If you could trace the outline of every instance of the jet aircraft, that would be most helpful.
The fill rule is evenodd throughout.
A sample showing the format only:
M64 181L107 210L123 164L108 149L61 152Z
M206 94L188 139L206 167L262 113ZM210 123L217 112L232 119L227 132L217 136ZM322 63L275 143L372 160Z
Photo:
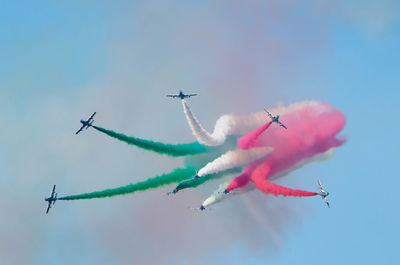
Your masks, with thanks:
M324 199L325 202L330 209L330 205L327 199L327 197L329 194L329 192L325 191L322 186L319 180L318 181L319 191L319 195L320 195L322 199Z
M92 126L92 125L94 121L93 117L95 116L96 112L94 112L87 121L82 120L80 121L83 125L81 127L75 134L77 134L82 131L82 130L86 128L87 129Z
M287 129L287 128L284 124L279 121L279 117L280 117L279 115L275 116L274 116L269 112L265 109L264 109L265 111L271 119L272 121L273 122L278 124L284 128Z
M48 202L48 206L46 212L47 215L50 209L52 204L54 205L57 199L57 193L55 191L56 185L54 185L50 196L51 197L45 198L46 203L47 202Z
M181 91L179 91L179 94L166 95L168 96L166 97L177 98L183 99L192 97L198 95L196 94L189 94L187 95L185 94Z

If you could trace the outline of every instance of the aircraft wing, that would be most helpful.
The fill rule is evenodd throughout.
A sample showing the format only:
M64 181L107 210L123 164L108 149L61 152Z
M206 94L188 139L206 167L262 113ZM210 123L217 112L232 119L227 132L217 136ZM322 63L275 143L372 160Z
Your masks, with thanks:
M51 203L49 202L46 212L47 215L51 207Z
M320 181L318 180L319 191L323 190L322 186Z
M75 133L76 135L84 129L85 125L84 125Z
M186 95L184 96L189 98L193 96L196 96L198 94L188 94L190 95Z
M95 111L91 116L90 115L89 121L93 119L96 113Z
M324 199L328 207L330 208L330 205L326 197Z
M273 115L270 113L265 109L264 110L268 115L271 119L273 119Z
M287 127L279 121L278 120L279 125L284 128L287 129Z
M177 95L165 95L168 97L176 98L180 96Z

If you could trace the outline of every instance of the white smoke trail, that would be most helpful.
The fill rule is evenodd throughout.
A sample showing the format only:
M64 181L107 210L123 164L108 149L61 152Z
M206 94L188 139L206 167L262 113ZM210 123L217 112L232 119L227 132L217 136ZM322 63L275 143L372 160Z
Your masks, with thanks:
M264 157L273 151L273 147L258 147L248 150L237 149L235 150L227 152L205 166L201 169L199 171L197 175L200 177L210 174L216 173L223 170L243 166L255 161Z
M185 100L182 100L183 109L190 127L191 127L193 135L197 138L198 142L199 142L205 145L211 146L215 146L223 144L225 142L226 136L229 132L230 128L229 128L231 121L228 120L224 121L223 126L215 126L215 131L211 134L206 131L188 107Z
M248 115L223 115L216 122L213 133L206 131L191 111L185 100L182 100L183 109L193 134L200 143L210 146L216 146L224 143L227 135L235 135L233 134L243 135L248 133L263 125L268 119L264 111ZM284 115L298 110L307 106L320 107L320 113L329 110L330 106L316 101L303 101L305 102L295 103L285 107L279 107L268 110L275 115ZM318 111L315 115L319 115Z
M225 189L227 188L231 181L228 181L218 186L220 187L211 195L202 203L202 207L205 209L230 197L235 195L239 195L256 189L256 186L250 181L245 187L236 189L228 194L224 193ZM336 152L336 148L331 148L325 152L303 160L297 163L292 167L288 170L282 171L270 177L270 179L277 179L286 176L292 172L296 170L301 168L306 165L313 162L322 162L327 160L333 157Z

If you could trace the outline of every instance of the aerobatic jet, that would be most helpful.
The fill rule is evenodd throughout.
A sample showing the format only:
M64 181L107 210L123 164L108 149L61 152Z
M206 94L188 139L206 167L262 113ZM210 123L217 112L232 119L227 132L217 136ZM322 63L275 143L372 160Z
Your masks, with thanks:
M179 91L179 94L166 95L168 96L166 97L177 98L183 99L192 97L198 95L196 94L189 94L187 95L185 94L181 91Z
M57 193L55 191L56 185L54 185L50 196L51 197L45 198L46 203L47 202L48 202L48 206L46 212L47 215L50 209L52 204L54 205L57 199Z
M320 195L322 199L324 199L325 202L330 209L330 205L327 199L327 197L329 194L329 192L325 191L322 186L319 180L318 181L319 191L319 195Z
M94 112L87 121L81 120L82 126L75 134L77 134L83 130L83 129L87 129L92 126L92 125L94 121L93 117L95 116L96 112Z
M168 195L175 194L179 191L176 187L173 191L165 193L165 195L170 196Z
M280 117L279 115L275 116L274 116L269 112L265 109L264 109L265 111L271 119L273 123L276 123L283 127L283 128L287 129L287 128L284 124L279 121L279 117Z

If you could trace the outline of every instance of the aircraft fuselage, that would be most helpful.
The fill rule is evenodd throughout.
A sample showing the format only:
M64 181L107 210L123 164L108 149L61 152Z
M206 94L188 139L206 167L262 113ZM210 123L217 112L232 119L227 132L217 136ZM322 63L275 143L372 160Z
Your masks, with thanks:
M88 122L88 121L81 120L81 122L84 126L88 127L92 126L92 122Z
M323 191L322 190L319 194L320 196L324 198L328 196L329 194L329 192Z

